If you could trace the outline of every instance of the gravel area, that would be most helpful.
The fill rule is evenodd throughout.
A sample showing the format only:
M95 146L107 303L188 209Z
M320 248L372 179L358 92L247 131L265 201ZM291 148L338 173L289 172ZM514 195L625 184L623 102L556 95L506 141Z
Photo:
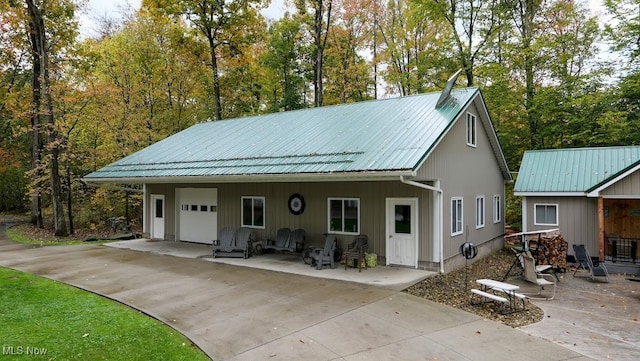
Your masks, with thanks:
M474 280L485 278L497 280L502 280L514 260L514 252L504 249L478 260L468 265L448 274L431 277L408 288L404 292L436 302L448 305L515 328L538 322L543 318L544 314L542 310L527 300L526 304L527 310L504 315L500 314L499 305L492 303L487 303L475 306L470 304L470 289L479 287ZM516 268L510 275L518 275L520 269ZM467 283L465 288L465 278Z

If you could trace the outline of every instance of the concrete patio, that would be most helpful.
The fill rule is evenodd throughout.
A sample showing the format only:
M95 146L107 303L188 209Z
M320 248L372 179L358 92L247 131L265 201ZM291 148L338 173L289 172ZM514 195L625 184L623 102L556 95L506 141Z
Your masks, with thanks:
M294 274L311 277L345 281L382 287L395 290L401 290L426 278L435 274L434 272L408 268L379 266L358 272L357 268L347 268L346 272L343 265L333 269L326 268L319 270L304 263L300 254L274 253L269 253L251 257L247 259L239 258L212 258L210 245L182 242L148 240L147 238L107 243L108 247L120 248L186 258L198 258L213 262L218 263L264 270Z

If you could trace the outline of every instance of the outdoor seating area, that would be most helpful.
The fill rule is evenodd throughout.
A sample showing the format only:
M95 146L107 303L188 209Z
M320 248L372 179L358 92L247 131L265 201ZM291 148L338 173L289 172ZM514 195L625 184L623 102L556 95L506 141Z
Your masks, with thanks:
M514 255L514 260L501 280L481 279L475 281L480 285L480 289L471 289L471 305L477 305L489 302L497 302L500 306L500 313L505 314L521 311L526 311L526 300L554 300L558 283L560 279L556 271L566 269L566 260L561 261L555 260L560 256L566 257L566 243L557 229L523 232L507 235L511 240L507 242ZM531 294L529 286L524 287L526 292L520 291L521 285L504 282L517 276L520 271L520 279L527 284L534 285L537 292ZM548 244L549 240L556 246L552 247Z
M353 236L353 240L347 244L347 249L343 252L338 245L338 237L334 234L324 233L324 246L305 247L306 231L301 228L293 230L287 227L279 228L274 239L256 239L249 227L241 227L237 229L230 227L225 227L220 230L218 239L212 241L212 255L214 259L222 257L248 259L251 255L286 254L301 257L303 262L319 270L326 268L333 269L343 262L346 271L349 267L357 268L360 273L362 268L377 267L377 255L368 253L368 236L364 234Z

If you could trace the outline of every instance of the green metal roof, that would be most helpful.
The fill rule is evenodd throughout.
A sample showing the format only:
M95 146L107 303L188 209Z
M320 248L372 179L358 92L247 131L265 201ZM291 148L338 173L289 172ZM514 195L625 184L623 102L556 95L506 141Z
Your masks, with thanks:
M436 103L441 93L434 93L277 113L218 121L203 122L167 138L86 176L86 180L141 182L189 177L193 180L201 179L211 181L249 175L274 176L324 174L375 174L394 173L407 174L415 170L465 107L481 92L476 88L454 89L445 104L436 109Z
M640 146L621 146L617 147L583 148L525 151L514 189L516 195L538 194L569 193L577 195L586 194L617 177L632 168L640 164Z

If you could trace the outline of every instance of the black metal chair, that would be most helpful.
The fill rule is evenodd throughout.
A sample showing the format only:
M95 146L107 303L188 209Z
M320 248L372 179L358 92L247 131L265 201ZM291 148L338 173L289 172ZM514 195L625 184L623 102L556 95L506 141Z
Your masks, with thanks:
M599 262L598 266L595 266L585 246L581 244L577 245L573 245L574 254L576 261L576 269L573 275L575 275L580 268L587 270L588 267L590 273L590 277L592 280L598 277L604 277L607 283L609 280L609 275L606 267L603 262Z

